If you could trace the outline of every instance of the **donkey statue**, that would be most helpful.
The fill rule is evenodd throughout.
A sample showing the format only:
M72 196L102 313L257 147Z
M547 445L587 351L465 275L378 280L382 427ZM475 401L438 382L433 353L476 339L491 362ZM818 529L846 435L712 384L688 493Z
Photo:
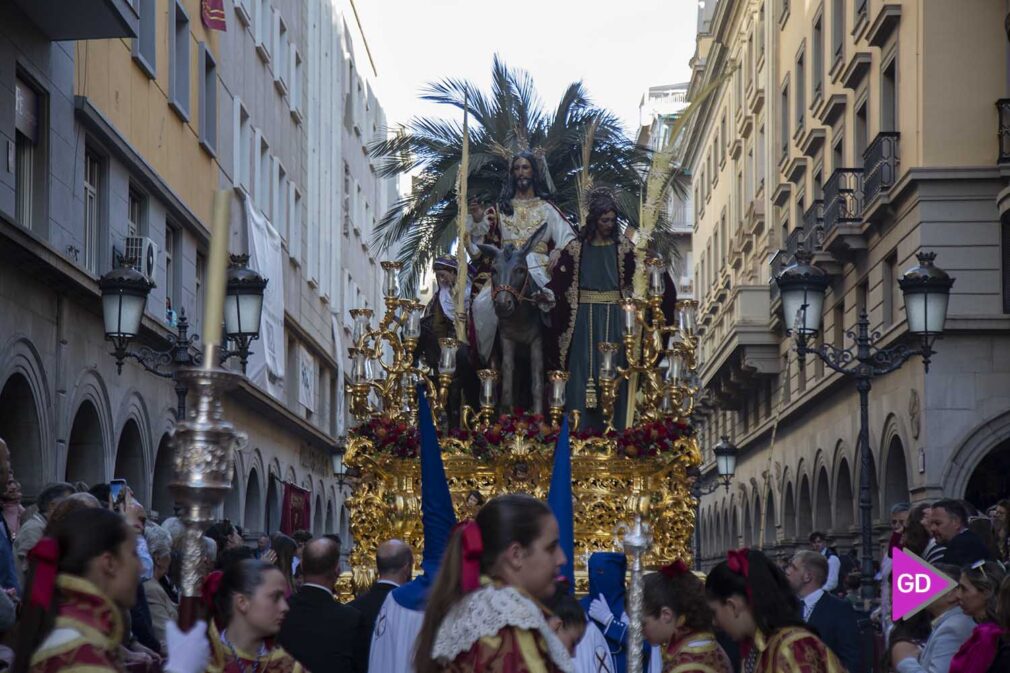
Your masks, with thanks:
M492 296L495 313L498 319L498 332L502 352L501 375L502 384L500 406L504 411L513 409L517 345L528 347L529 351L532 412L542 414L544 389L544 363L542 343L543 333L543 313L538 306L536 299L541 290L528 272L528 255L546 231L546 222L536 230L519 250L509 243L502 250L490 244L478 244L480 251L492 261Z

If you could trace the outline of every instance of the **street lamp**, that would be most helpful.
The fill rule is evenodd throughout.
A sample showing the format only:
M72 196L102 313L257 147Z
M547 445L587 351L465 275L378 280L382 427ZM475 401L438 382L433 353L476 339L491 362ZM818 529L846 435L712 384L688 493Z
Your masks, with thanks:
M826 274L811 264L812 254L802 249L795 254L795 261L776 278L782 296L783 318L796 343L796 351L801 360L808 354L816 355L832 370L855 379L860 402L859 446L861 471L860 478L860 519L862 543L862 594L865 600L873 597L873 587L871 463L868 422L868 396L873 378L898 370L910 357L921 356L927 373L935 341L942 333L946 317L949 295L954 279L934 265L935 253L922 251L917 254L919 265L908 270L898 282L903 293L909 334L919 339L918 347L900 342L885 348L874 345L880 337L880 332L870 333L868 316L864 307L859 313L855 335L849 333L855 345L848 348L827 344L812 348L807 345L820 332L824 294L830 282Z
M691 493L695 500L696 513L694 530L695 534L695 568L700 570L701 548L700 525L700 507L701 497L716 492L721 485L728 492L734 476L739 449L729 440L728 436L723 435L720 442L713 449L716 461L716 468L718 480L703 486L700 480L701 474L699 470L693 475L696 480L691 488Z
M142 345L131 351L128 346L138 336L148 296L155 284L123 260L121 265L102 276L98 283L102 295L103 317L106 340L112 341L114 350L111 354L116 359L117 373L121 374L123 363L128 358L135 360L147 371L160 377L176 379L177 401L176 420L185 418L187 386L174 375L179 368L200 366L203 353L195 348L195 343L200 337L188 333L189 323L184 310L180 314L176 333L167 335L168 347L161 350ZM268 281L247 267L248 255L233 256L228 274L225 308L225 333L228 340L235 342L236 348L219 350L221 365L233 357L238 357L245 373L250 342L258 338L264 291Z

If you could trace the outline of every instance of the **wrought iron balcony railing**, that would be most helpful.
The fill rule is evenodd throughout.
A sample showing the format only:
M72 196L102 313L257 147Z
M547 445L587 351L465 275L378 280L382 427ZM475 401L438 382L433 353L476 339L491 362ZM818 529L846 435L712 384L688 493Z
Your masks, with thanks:
M864 169L865 173L864 188L864 203L871 203L880 193L888 191L896 179L899 160L899 142L900 134L896 132L880 132L864 153Z
M805 237L804 227L800 226L793 229L787 236L785 244L785 249L787 256L788 263L790 263L795 255L801 242L803 242Z
M825 185L824 191L823 231L828 234L841 224L861 222L864 199L863 169L854 169L842 168L835 170Z
M1006 163L1010 163L1010 98L1004 98L996 101L996 105L998 113L998 163L1002 164Z
M819 199L814 201L810 208L805 212L803 217L805 234L804 241L804 246L806 250L816 253L820 252L823 240L824 232L823 222L824 214L824 201Z

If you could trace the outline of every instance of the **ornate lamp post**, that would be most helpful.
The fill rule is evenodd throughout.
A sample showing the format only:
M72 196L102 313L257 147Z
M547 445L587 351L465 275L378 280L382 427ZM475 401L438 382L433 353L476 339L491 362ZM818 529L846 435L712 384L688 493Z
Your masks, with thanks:
M695 537L695 568L700 569L701 554L700 517L700 507L701 497L716 492L721 485L728 491L735 474L736 463L740 450L729 440L728 436L723 435L720 442L712 449L716 459L717 480L707 485L703 485L699 478L692 486L691 493L695 500L696 513L694 533Z
M125 264L106 273L98 282L102 295L103 317L106 339L113 343L112 356L116 359L117 372L121 373L124 361L128 358L135 360L147 371L157 376L174 379L177 398L176 420L183 420L186 414L186 399L189 388L186 378L177 376L179 369L199 367L204 354L194 346L199 336L189 334L189 323L184 311L181 313L176 333L168 335L168 346L161 350L142 345L131 351L129 346L139 333L148 295L154 284L146 276ZM231 266L228 271L224 318L226 338L235 343L235 349L217 349L220 365L233 357L239 357L244 372L247 364L250 343L259 337L259 328L263 303L263 294L268 281L247 267L248 255L231 256Z
M865 308L859 314L855 334L849 333L855 344L848 348L827 344L812 349L807 343L820 332L824 294L830 282L825 273L811 264L812 254L802 249L796 253L795 260L776 280L781 293L784 318L795 340L797 354L802 358L809 354L815 355L834 371L855 379L860 403L860 422L859 439L861 472L860 479L860 515L862 554L862 595L864 599L872 598L873 586L871 462L868 422L868 396L873 379L897 370L910 358L921 355L927 373L935 341L942 333L946 317L949 295L954 279L934 265L935 253L921 251L917 256L919 264L905 273L898 283L903 293L909 333L920 341L916 347L901 342L885 348L874 345L880 336L879 332L870 333L870 324Z

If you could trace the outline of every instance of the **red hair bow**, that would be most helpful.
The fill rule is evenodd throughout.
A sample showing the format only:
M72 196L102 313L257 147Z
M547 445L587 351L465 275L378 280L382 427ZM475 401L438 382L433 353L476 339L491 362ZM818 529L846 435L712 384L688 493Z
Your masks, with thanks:
M660 568L660 573L670 579L674 579L691 571L682 560L678 559L666 565L665 565Z
M735 550L729 550L727 554L727 565L730 570L744 578L747 597L749 601L752 601L752 593L749 578L749 549L745 548Z
M220 588L223 577L223 571L217 570L208 574L204 579L201 588L201 598L208 614L214 614L213 604L214 599Z
M59 552L59 546L57 540L51 537L46 537L41 539L29 553L28 557L30 562L34 567L33 583L29 599L29 604L34 604L48 611L52 604L58 570Z
M461 550L462 554L461 563L460 587L464 594L475 590L480 587L480 564L483 553L483 543L480 528L474 520L467 520L457 525L461 540Z

